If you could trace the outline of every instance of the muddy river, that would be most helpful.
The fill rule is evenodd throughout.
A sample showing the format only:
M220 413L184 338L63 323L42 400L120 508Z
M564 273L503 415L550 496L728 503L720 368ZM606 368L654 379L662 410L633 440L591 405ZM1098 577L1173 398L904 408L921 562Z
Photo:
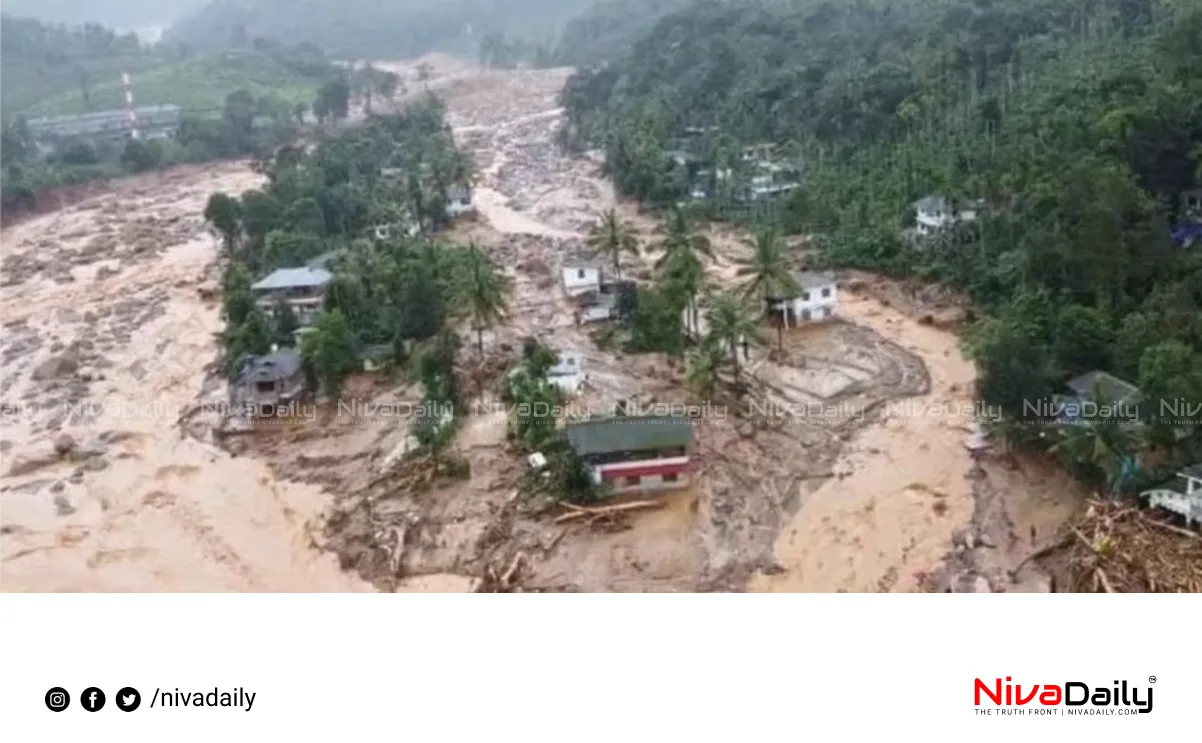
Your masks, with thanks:
M216 242L199 216L211 191L238 193L259 183L243 163L188 168L126 180L88 201L3 230L0 298L3 417L0 421L0 588L6 591L365 591L373 588L315 546L314 528L332 497L316 484L292 481L254 456L234 456L182 431L178 421L199 397L223 394L211 375L221 323L214 293ZM749 516L747 529L769 530L760 541L773 569L740 577L755 591L911 590L954 549L955 532L973 520L981 465L966 448L974 373L951 332L925 325L863 293L852 293L840 304L845 320L870 330L897 354L920 360L930 384L862 429L833 438L840 447L827 476L783 499L773 525ZM566 70L486 72L437 56L430 87L445 95L457 136L474 145L480 168L478 231L552 241L577 240L600 211L615 205L648 232L652 226L629 205L616 204L612 188L595 174L595 164L558 155L552 139L559 114L555 97ZM1045 529L1067 514L1074 504L1037 472L1010 466L995 477ZM680 543L680 520L699 510L694 502L649 516L621 539L637 541L643 528ZM722 568L713 553L705 561L665 556L665 587L687 588L695 583L674 582L676 574ZM469 579L435 572L404 582L399 591L467 590ZM529 316L514 323L551 330L542 290L530 283ZM655 589L656 581L578 581L586 589ZM1018 556L1030 545L996 538L998 552ZM739 249L729 246L720 259L729 269ZM1024 533L1028 522L1011 518L1005 528ZM779 463L772 476L788 480L788 462ZM787 376L765 362L765 375ZM596 554L574 557L576 563L599 559ZM411 76L413 66L393 66Z

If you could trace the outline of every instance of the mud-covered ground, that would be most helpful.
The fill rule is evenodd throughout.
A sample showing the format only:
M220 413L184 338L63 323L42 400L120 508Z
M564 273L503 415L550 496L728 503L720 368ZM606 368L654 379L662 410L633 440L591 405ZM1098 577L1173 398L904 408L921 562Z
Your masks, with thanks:
M324 546L383 589L424 574L505 575L526 590L744 590L831 590L983 590L977 576L984 575L993 591L1012 588L1004 569L1028 549L1008 515L973 516L984 487L965 443L972 431L974 370L962 356L949 327L957 318L954 305L917 295L912 309L881 300L890 285L849 276L838 322L788 332L782 353L754 349L749 367L753 391L749 401L720 400L696 428L698 475L693 488L666 496L664 509L590 527L561 525L516 497L523 472L520 456L505 444L505 414L497 409L467 419L456 450L471 465L468 479L445 478L414 493L409 479L383 476L407 438L407 421L366 418L315 431L258 436L249 445L276 463L277 470L334 484L339 494ZM495 371L512 362L526 335L585 356L590 383L573 407L598 413L631 396L644 403L685 403L683 369L656 355L627 356L593 342L590 327L577 327L557 279L564 260L588 256L581 238L602 210L615 206L639 227L644 247L654 243L656 225L630 205L619 203L591 160L567 158L553 146L560 115L555 98L568 71L475 72L456 66L430 86L446 97L458 139L472 150L481 172L476 198L481 214L455 227L454 236L483 244L515 282L510 317L504 325L486 334L484 356ZM727 228L709 230L719 254L710 275L728 287L749 249ZM1017 504L1046 496L1039 474L996 468L989 480L1018 490ZM417 401L417 390L375 387L375 402ZM625 264L625 275L647 279L652 255ZM957 548L970 532L994 547ZM936 322L922 316L927 305L941 305ZM463 350L469 366L478 363L471 345ZM495 402L486 392L481 409Z
M382 590L464 590L480 585L527 590L639 591L644 590L1039 590L1039 580L1025 573L1017 585L1005 573L1072 512L1077 492L1052 470L969 449L974 371L956 346L954 305L864 276L845 277L838 321L788 332L782 352L772 352L776 333L765 327L769 347L751 350L749 401L718 400L696 429L697 484L664 498L664 508L589 524L562 523L516 495L523 462L505 443L506 419L486 390L458 435L454 451L471 465L467 479L445 478L419 486L402 459L409 421L378 412L226 438L224 450L211 444L203 420L177 425L197 398L224 393L209 373L220 324L212 296L216 245L198 216L209 191L249 189L257 180L244 166L222 165L131 181L109 194L4 231L3 451L0 485L4 590L364 590L356 573ZM584 255L582 236L601 210L615 206L638 226L645 246L654 242L655 223L615 197L590 160L566 158L554 147L558 92L568 71L486 71L435 57L430 89L446 97L457 136L477 159L479 215L454 227L453 236L484 244L515 282L509 320L486 336L483 358L465 344L463 362L499 375L529 335L585 355L590 382L575 407L606 412L616 401L685 402L683 370L663 357L603 351L574 320L557 280L564 259ZM730 230L714 228L714 281L729 285L748 248ZM362 400L417 402L418 391L405 383L366 376L353 380L350 393ZM104 403L95 420L70 420L62 411L86 399ZM626 264L629 276L647 278L651 255Z

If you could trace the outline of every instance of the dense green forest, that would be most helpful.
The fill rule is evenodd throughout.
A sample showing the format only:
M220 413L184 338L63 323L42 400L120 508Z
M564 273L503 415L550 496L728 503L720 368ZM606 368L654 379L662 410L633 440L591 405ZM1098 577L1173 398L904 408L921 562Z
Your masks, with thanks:
M970 347L981 368L980 396L1009 413L1008 434L1065 452L1074 468L1115 484L1124 463L1146 452L1196 462L1200 455L1197 420L1166 421L1153 409L1136 442L1128 426L1062 426L1053 433L1023 418L1023 402L1061 393L1066 380L1092 369L1108 370L1139 385L1149 397L1202 397L1202 258L1170 239L1170 226L1183 219L1183 197L1202 183L1202 5L1168 0L915 0L840 2L797 0L755 3L699 2L663 18L618 61L578 72L564 89L569 147L604 147L607 168L622 192L663 205L687 198L698 171L670 156L678 148L740 181L749 165L739 154L745 145L767 142L802 171L801 186L770 210L757 213L788 232L811 234L823 260L835 265L946 281L970 293L981 319L969 331ZM981 216L923 240L909 236L917 198L944 195L954 211L979 200ZM711 176L709 197L697 205L704 213L745 218Z
M75 92L104 81L118 80L122 69L134 73L162 64L163 59L141 44L134 34L119 35L104 27L93 24L76 27L48 25L29 18L20 18L0 14L0 73L4 81L0 89L0 108L6 118L40 101L62 93Z
M451 185L468 181L473 167L469 158L456 148L445 123L442 102L432 98L403 112L373 118L363 125L325 139L309 153L289 146L282 149L262 165L269 182L261 189L238 195L213 194L205 216L222 235L235 277L245 274L245 284L277 268L298 266L321 256L340 255L334 265L348 267L349 283L333 287L334 300L354 335L354 347L387 344L403 354L405 341L429 339L441 326L446 307L429 281L435 276L451 276L445 261L454 261L455 253L428 252L433 263L410 275L400 270L407 264L386 265L380 261L416 247L419 242L405 237L407 224L420 226L423 235L435 232L446 220L446 191ZM232 312L228 338L231 361L246 353L265 353L261 337L243 331L247 322L263 325L255 313ZM422 285L409 297L411 280ZM227 292L227 302L237 302L236 292ZM384 236L376 235L377 226L386 226Z
M442 242L437 233L446 222L446 188L469 181L474 164L453 142L441 101L432 96L397 113L374 117L365 124L328 137L310 151L286 147L264 164L267 185L240 195L212 194L204 216L221 235L229 261L224 283L225 347L228 373L236 377L245 356L269 354L273 346L296 347L297 321L285 303L268 314L254 304L251 283L277 268L299 266L315 260L335 275L325 289L321 311L299 345L311 389L338 399L346 376L361 369L364 358L409 368L420 383L430 410L453 409L461 403L454 367L461 342L450 326L454 320L466 320L475 331L477 351L484 331L505 316L510 284L481 249ZM453 428L438 416L419 418L414 427L419 443L437 450L449 443Z
M142 45L133 34L120 35L100 25L62 26L6 15L0 16L0 69L4 82L0 104L5 121L17 114L32 116L71 114L122 107L121 72L129 72L133 81L137 105L174 104L193 111L211 113L219 111L227 94L241 88L257 96L270 94L292 103L311 100L316 88L335 72L319 48L308 45L284 44L253 38L239 48L226 48L212 53L194 54L177 45Z
M617 59L629 53L633 42L648 32L661 17L688 4L689 0L604 0L591 6L566 24L557 42L554 52L554 63L577 67L596 64Z
M394 0L386 4L371 0L303 0L216 0L173 25L164 38L199 47L225 46L233 39L259 36L315 44L338 57L353 59L383 59L412 57L436 50L475 57L482 39L491 33L526 42L554 39L565 22L590 4L585 0Z

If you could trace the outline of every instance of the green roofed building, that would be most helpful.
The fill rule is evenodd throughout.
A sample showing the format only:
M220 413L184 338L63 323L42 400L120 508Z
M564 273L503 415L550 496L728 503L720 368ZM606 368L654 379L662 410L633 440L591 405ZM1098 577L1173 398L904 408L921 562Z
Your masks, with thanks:
M607 483L618 493L636 491L649 492L685 486L689 483L690 449L693 437L693 426L689 418L674 416L652 416L648 417L619 417L568 424L567 435L570 447L588 466L596 484Z

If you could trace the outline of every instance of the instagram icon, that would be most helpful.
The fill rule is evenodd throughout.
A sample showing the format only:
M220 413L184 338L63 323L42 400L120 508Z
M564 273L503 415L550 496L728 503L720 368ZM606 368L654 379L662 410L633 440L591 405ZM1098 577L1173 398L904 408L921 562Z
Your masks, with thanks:
M61 687L54 687L47 691L45 695L45 703L48 709L55 712L63 711L70 705L70 696L68 692Z

